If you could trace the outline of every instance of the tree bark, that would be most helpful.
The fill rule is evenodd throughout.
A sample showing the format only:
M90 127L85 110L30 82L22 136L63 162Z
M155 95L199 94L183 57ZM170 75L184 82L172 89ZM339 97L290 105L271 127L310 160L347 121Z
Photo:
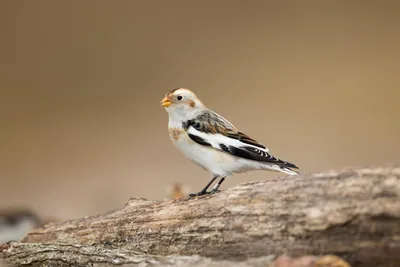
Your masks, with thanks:
M372 168L350 168L337 171L281 177L242 184L213 195L162 201L152 201L132 198L124 208L102 215L47 225L30 233L20 242L11 242L3 245L0 256L13 265L48 266L102 266L124 265L129 266L207 266L270 266L273 259L282 254L293 256L333 254L340 256L355 266L400 266L400 166L383 166Z

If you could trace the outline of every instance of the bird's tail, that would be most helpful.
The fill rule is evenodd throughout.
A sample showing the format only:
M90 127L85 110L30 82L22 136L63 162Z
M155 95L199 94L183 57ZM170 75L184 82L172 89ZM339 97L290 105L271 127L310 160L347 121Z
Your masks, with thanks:
M299 173L290 169L290 168L278 166L279 170L280 171L287 174L292 175L298 175Z
M266 166L265 164L265 169L272 171L281 172L290 175L299 175L299 173L291 169L292 168L297 168L297 166L293 167L291 167L279 164L267 164Z
M275 161L272 161L275 163L271 164L272 162L269 164L268 165L267 169L271 169L270 170L282 172L291 175L298 175L299 173L291 169L298 169L298 168L295 164L285 161L279 159L271 156Z

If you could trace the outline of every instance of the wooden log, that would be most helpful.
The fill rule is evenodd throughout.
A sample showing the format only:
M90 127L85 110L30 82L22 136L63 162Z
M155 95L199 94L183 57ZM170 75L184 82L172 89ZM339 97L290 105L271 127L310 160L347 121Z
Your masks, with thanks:
M142 264L172 266L195 266L199 263L217 267L223 261L224 266L270 266L273 259L282 254L295 256L333 254L340 256L355 266L400 266L400 166L383 166L371 168L354 168L295 176L287 176L242 184L213 195L162 201L152 201L132 198L124 208L101 215L47 225L31 232L20 242L13 242L3 245L0 254L7 262L17 265L41 266L45 264L52 266L90 266L97 263L103 266Z

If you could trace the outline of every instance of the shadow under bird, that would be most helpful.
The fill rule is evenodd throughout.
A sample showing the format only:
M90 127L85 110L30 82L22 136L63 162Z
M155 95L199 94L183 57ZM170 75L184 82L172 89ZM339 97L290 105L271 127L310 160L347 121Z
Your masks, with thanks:
M173 143L191 160L199 166L212 173L213 177L209 183L199 192L195 194L191 194L188 196L198 196L217 192L220 186L226 178L236 173L241 173L256 170L262 170L277 171L292 175L299 174L291 169L299 169L296 165L272 156L266 147L239 130L223 117L205 106L193 92L184 88L177 88L172 90L161 100L161 104L167 111L169 118L168 128L170 137ZM221 178L211 191L206 191L217 178Z

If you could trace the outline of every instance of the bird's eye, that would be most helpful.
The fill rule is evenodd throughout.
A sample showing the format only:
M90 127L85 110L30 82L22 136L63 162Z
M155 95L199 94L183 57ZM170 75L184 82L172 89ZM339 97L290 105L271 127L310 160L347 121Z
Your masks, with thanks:
M177 95L177 100L182 100L183 97L179 95L178 97Z

